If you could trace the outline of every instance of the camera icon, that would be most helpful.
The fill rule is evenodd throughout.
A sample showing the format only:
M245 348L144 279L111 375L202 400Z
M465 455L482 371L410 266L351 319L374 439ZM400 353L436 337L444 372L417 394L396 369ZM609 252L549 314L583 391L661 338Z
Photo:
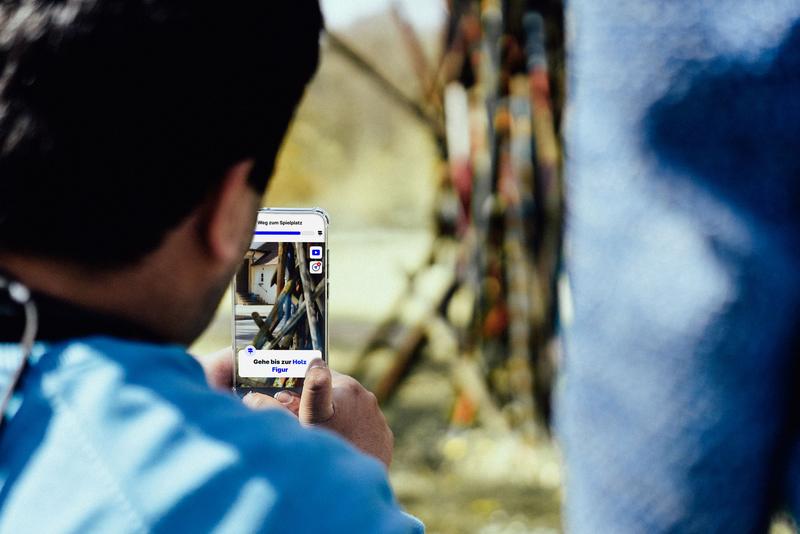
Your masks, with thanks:
M310 273L314 274L318 274L322 273L323 269L323 262L321 261L311 261L309 264L309 269Z
M309 254L311 259L322 259L323 255L323 247L321 246L310 246L309 249Z

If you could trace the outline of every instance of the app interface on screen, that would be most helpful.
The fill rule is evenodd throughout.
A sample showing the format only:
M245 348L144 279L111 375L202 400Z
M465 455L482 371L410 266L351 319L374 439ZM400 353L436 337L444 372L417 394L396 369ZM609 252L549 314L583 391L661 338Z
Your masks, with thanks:
M326 318L326 271L325 220L320 213L278 213L260 212L250 247L234 279L234 322L236 365L235 379L237 388L263 388L276 389L300 387L309 363L316 358L327 358L325 338Z

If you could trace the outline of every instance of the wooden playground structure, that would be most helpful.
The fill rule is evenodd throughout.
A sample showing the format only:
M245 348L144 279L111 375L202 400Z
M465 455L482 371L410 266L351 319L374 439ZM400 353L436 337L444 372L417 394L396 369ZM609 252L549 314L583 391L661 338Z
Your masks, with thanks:
M479 424L498 431L515 431L530 438L541 434L549 422L550 396L559 355L557 290L560 276L564 198L558 130L563 99L563 10L560 1L490 0L451 0L447 2L448 20L441 53L434 65L425 55L420 39L396 6L392 13L418 81L418 96L409 96L341 37L329 32L326 43L430 129L441 159L434 224L437 232L426 261L407 277L407 286L389 314L377 328L358 357L353 374L373 390L381 402L389 399L432 341L446 336L454 349L448 360L456 400L451 411L451 424L465 426Z

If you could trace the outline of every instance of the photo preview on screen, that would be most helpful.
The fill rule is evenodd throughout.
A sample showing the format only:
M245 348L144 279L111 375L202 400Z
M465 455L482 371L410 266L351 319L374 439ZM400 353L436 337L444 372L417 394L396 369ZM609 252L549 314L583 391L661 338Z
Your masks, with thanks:
M300 389L308 364L316 358L327 358L327 248L326 244L327 218L321 210L266 210L260 210L252 241L233 282L233 323L235 360L234 385L237 390L261 390Z

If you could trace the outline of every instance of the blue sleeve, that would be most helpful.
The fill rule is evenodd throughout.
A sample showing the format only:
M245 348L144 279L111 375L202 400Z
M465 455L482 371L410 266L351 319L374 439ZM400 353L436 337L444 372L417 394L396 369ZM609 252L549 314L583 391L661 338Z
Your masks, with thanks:
M800 133L800 4L793 0L691 1L626 0L613 2L569 1L571 98L567 129L567 170L569 183L568 264L574 303L574 319L565 329L566 356L557 398L557 429L566 460L566 522L569 532L765 532L785 476L789 441L797 438L791 416L796 399L796 328L800 289L797 276L800 200L800 153L795 149Z
M61 357L66 363L57 381L50 381L48 393L55 404L67 407L82 424L72 425L65 440L85 442L92 449L93 471L105 470L108 500L135 516L138 522L155 532L358 532L403 533L423 532L421 524L401 511L391 489L384 466L326 430L302 428L293 416L278 410L255 412L244 407L236 398L209 390L199 365L181 350L156 350L147 346L96 340L87 345L72 345ZM103 361L108 354L114 354L115 362Z
M211 529L222 532L265 531L282 530L284 526L300 532L363 532L408 533L424 531L419 522L402 512L388 483L385 468L377 461L358 452L337 437L323 430L309 430L300 427L293 417L277 411L260 413L242 413L231 426L231 420L221 420L219 430L226 433L231 453L238 456L238 461L221 463L194 491L182 494L166 514L159 519L156 529L171 533L187 524L187 517L191 517L190 523L199 530ZM225 408L230 414L241 409L234 399L232 405Z

